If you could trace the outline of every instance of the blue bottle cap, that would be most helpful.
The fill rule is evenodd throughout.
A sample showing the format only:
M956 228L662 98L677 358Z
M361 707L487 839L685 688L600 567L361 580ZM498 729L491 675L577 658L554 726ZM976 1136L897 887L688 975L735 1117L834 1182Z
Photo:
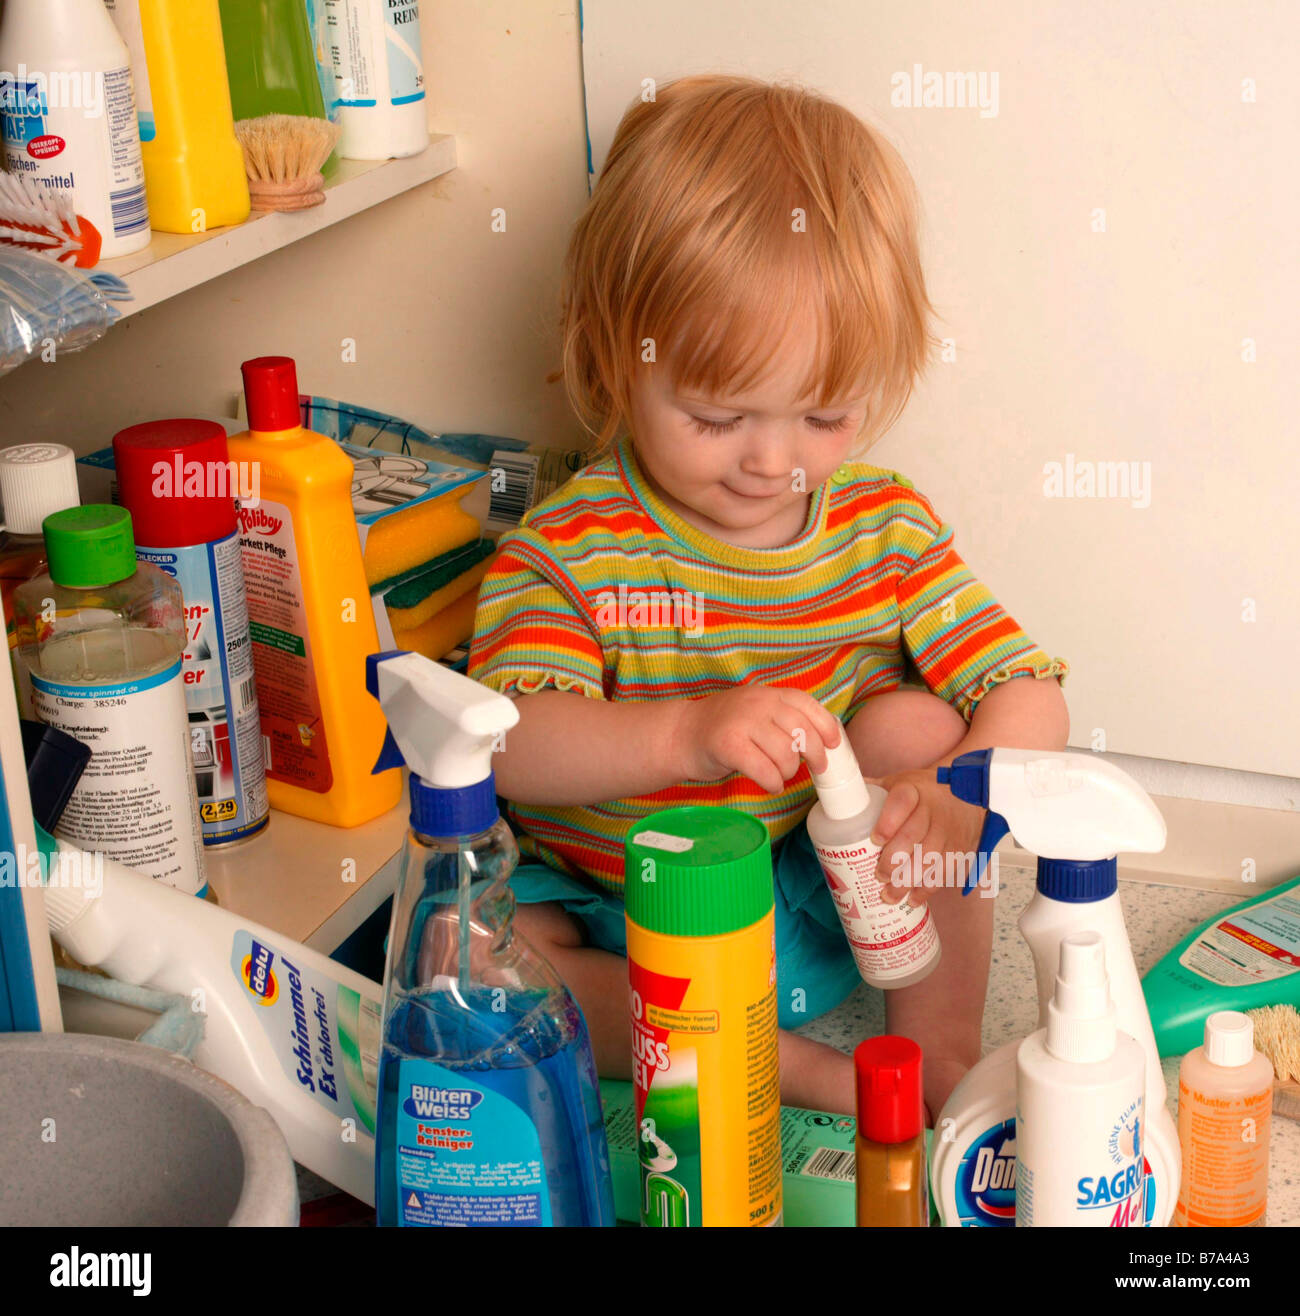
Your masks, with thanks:
M493 775L469 786L454 788L434 788L412 771L410 775L410 825L415 832L425 837L446 838L475 835L490 829L499 818Z
M1117 891L1117 858L1113 856L1106 859L1087 861L1039 857L1037 865L1037 891L1048 898L1067 903L1086 903L1103 900Z

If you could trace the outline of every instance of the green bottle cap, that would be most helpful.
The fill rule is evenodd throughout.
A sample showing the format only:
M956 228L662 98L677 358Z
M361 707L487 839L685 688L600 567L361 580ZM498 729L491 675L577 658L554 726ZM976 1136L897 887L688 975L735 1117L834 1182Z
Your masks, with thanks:
M50 575L56 584L68 587L101 587L127 579L136 571L137 565L130 513L123 507L93 504L67 508L47 516L42 526Z
M631 827L626 841L624 896L627 916L642 929L667 935L708 936L731 933L750 926L773 909L773 879L770 840L765 824L747 813L724 807L699 806L669 809L652 814Z

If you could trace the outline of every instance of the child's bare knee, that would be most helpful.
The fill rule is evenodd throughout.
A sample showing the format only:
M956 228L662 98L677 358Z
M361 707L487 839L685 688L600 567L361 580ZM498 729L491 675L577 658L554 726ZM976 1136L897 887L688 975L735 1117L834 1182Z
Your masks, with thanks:
M558 902L540 902L525 904L517 904L513 921L515 928L530 942L545 954L549 948L575 948L583 945L583 934L577 922Z
M928 765L952 750L965 738L969 728L962 716L944 700L928 691L913 689L898 689L869 699L850 723L849 735L863 772L875 777Z

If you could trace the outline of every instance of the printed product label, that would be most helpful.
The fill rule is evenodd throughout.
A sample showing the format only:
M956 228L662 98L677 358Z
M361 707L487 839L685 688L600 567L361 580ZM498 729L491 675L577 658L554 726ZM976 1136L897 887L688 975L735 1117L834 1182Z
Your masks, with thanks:
M157 133L144 42L140 0L105 0L106 6L128 51L132 75L141 143L152 141Z
M1193 941L1179 958L1179 963L1209 981L1226 986L1243 986L1276 980L1300 970L1300 889L1293 888L1256 905L1224 916Z
M56 834L82 848L103 853L187 893L198 894L206 884L195 789L189 761L181 665L180 660L154 675L112 684L65 684L31 673L33 706L39 720L62 729L90 747L93 754L62 815Z
M1016 1120L1012 1118L993 1125L971 1143L959 1164L955 1181L955 1204L958 1221L962 1227L1012 1227L1016 1221Z
M337 90L335 105L364 108L377 106L382 89L375 59L386 59L389 81L388 103L398 105L424 99L424 88L418 0L383 0L382 33L375 30L372 6L365 0L325 0L326 24Z
M395 1062L397 1194L401 1226L550 1226L550 1200L537 1130L522 1109L506 1097L474 1082L471 1076L420 1059Z
M183 677L189 721L189 740L204 840L209 845L241 839L261 829L269 817L264 761L239 539L235 533L216 543L167 550L137 547L137 559L152 563L178 580L183 594L187 632Z
M887 981L912 973L934 953L937 946L937 932L927 904L917 907L908 902L889 906L880 897L882 885L876 874L881 849L865 841L851 845L814 845L860 973L871 981Z
M307 616L303 598L298 552L287 507L264 498L257 506L239 508L242 560L267 777L318 792L328 791L334 783L309 639Z
M248 1010L243 1018L261 1025L286 1075L338 1120L354 1120L359 1131L374 1137L381 1005L284 955L279 945L239 929L233 939L230 966L243 991Z
M1175 1224L1193 1227L1258 1227L1265 1223L1267 1175L1268 1148L1272 1105L1272 1086L1242 1098L1210 1096L1191 1088L1179 1079L1179 1139L1196 1174L1182 1181L1175 1219Z
M424 96L424 79L421 45L419 0L385 0L385 31L391 104L400 105L422 100Z

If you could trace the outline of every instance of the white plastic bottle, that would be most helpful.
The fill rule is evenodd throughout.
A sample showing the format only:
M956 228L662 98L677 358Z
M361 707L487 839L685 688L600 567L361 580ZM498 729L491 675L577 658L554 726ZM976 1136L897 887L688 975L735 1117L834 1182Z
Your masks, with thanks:
M1016 1227L1136 1227L1144 1224L1144 1177L1143 1162L1145 1055L1138 1043L1117 1028L1114 1006L1110 998L1103 937L1092 931L1063 937L1046 1027L1033 1033L1019 1045L1017 1057L1017 1136Z
M887 797L887 791L864 780L846 733L842 731L840 743L828 750L827 771L811 774L819 799L808 815L807 827L861 975L870 986L896 990L922 980L936 968L942 951L929 905L887 904L879 896L883 885L876 871L881 848L869 840Z
M72 193L76 212L95 226L102 238L101 259L115 258L147 247L151 234L131 69L127 50L102 0L6 0L0 31L0 115L6 168L40 185Z
M428 143L420 21L420 0L324 0L333 57L337 99L334 106L341 131L338 152L343 157L372 160L412 156L424 150Z

